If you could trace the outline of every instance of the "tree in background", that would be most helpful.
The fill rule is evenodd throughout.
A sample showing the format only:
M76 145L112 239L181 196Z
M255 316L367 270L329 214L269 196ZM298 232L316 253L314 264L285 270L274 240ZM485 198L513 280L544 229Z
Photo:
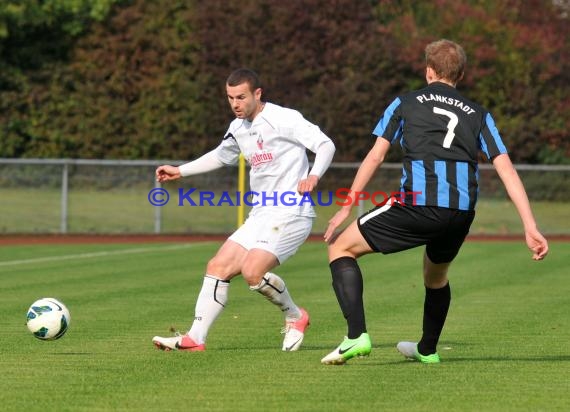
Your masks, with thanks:
M194 24L199 48L199 72L203 74L203 97L214 110L210 111L209 123L217 128L217 138L224 133L229 113L225 100L223 82L230 71L240 67L248 67L257 71L265 83L266 98L280 104L300 110L312 121L320 125L328 135L333 137L337 146L335 160L350 160L362 157L372 143L371 131L376 123L378 111L385 103L386 96L394 93L402 82L401 69L386 52L391 39L379 34L370 3L350 0L308 0L301 2L283 2L279 0L269 0L262 2L251 0L237 1L211 0L197 5Z
M120 8L106 22L94 26L89 34L78 41L74 49L73 61L61 69L61 80L51 85L44 101L37 105L45 133L56 130L65 130L65 147L73 147L74 157L115 158L139 159L144 158L170 158L204 150L205 141L191 137L204 134L205 125L200 119L207 108L195 101L197 94L194 51L197 46L192 42L191 27L188 22L191 9L182 2L150 2L138 1L128 7ZM72 113L72 116L58 116L58 112ZM68 85L66 90L61 89L62 84ZM50 114L46 106L53 110Z
M33 127L38 121L34 107L36 99L40 96L48 84L61 82L58 76L60 66L69 62L74 41L87 30L91 22L105 20L112 6L120 0L4 0L0 5L0 134L1 138L0 155L10 157L51 155L56 154L48 148L54 145L53 136L35 132ZM65 156L64 150L59 150L58 155ZM62 135L66 130L61 130Z
M446 36L465 46L469 58L467 77L459 86L465 94L485 104L493 112L517 162L565 162L570 154L568 139L570 76L568 5L567 1L509 0L501 2L486 0L417 2L410 0L395 1L311 0L284 2L276 0L143 1L29 0L0 4L0 157L191 158L218 143L232 114L226 103L223 82L230 71L241 66L248 66L261 74L268 99L300 110L333 137L338 147L336 161L360 159L372 143L371 131L383 109L397 94L423 85L423 48L427 42ZM15 6L25 4L27 12Z
M570 125L570 32L569 16L570 3L565 1L519 0L496 1L492 0L466 1L458 2L447 0L420 2L405 0L400 2L380 1L375 10L380 21L386 25L386 30L396 38L400 52L395 54L395 59L420 67L423 63L416 58L426 43L444 37L457 41L465 47L468 58L467 76L458 86L466 94L493 111L500 129L511 150L514 161L534 163L559 163L570 157L570 144L567 138ZM410 88L419 86L413 82Z

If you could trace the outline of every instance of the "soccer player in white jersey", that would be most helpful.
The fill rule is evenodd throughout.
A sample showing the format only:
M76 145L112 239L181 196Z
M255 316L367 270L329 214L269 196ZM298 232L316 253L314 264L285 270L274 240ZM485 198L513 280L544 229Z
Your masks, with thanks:
M283 351L295 351L301 346L309 320L308 312L294 303L283 279L271 271L295 253L310 233L315 215L311 202L303 199L303 194L312 192L331 163L335 150L333 142L315 125L309 122L297 111L279 106L262 100L262 88L257 74L249 69L239 69L230 74L226 82L227 99L235 116L219 146L194 161L178 166L164 165L157 168L156 177L160 183L209 171L237 163L241 152L250 166L250 190L260 195L252 201L254 205L245 223L232 234L208 262L202 288L196 301L194 322L186 334L172 337L155 337L151 340L158 349L167 350L204 351L209 329L227 304L230 280L241 274L251 289L264 296L284 313L285 319ZM311 169L306 154L307 149L315 153L315 159Z

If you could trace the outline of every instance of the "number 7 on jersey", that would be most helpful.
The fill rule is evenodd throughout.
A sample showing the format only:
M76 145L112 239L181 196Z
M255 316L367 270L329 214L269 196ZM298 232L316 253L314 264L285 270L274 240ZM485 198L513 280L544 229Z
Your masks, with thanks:
M447 125L447 133L443 141L443 147L449 149L453 140L455 136L454 130L457 125L459 120L457 115L450 111L436 107L434 107L433 110L434 113L443 115L449 118L449 121Z

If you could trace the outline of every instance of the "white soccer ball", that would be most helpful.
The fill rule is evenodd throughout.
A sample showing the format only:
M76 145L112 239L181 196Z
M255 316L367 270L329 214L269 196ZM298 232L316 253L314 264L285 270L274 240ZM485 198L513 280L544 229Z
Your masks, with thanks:
M37 338L41 340L55 340L61 338L66 332L70 323L70 313L67 307L59 300L52 298L43 298L34 302L27 311L27 327L33 334Z

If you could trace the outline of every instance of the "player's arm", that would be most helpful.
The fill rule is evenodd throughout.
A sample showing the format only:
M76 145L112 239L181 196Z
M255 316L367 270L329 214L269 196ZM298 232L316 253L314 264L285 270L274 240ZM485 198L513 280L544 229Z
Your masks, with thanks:
M225 164L219 159L218 152L218 147L195 160L179 166L164 165L160 166L156 169L156 180L159 182L164 182L179 179L177 178L208 172L222 167Z
M330 165L336 150L334 143L329 139L320 144L316 151L314 163L309 173L307 178L300 181L297 189L299 193L312 192L318 184L319 180L324 174Z
M331 238L333 233L346 219L350 215L352 208L356 202L356 197L358 193L363 191L375 172L382 164L391 145L390 141L379 136L375 143L359 167L344 205L329 221L328 227L323 238L328 242Z
M548 254L548 245L547 241L538 229L530 205L526 191L522 182L512 163L508 154L500 154L493 158L493 164L500 178L503 183L510 198L515 206L522 221L527 245L533 253L533 260L541 260Z

